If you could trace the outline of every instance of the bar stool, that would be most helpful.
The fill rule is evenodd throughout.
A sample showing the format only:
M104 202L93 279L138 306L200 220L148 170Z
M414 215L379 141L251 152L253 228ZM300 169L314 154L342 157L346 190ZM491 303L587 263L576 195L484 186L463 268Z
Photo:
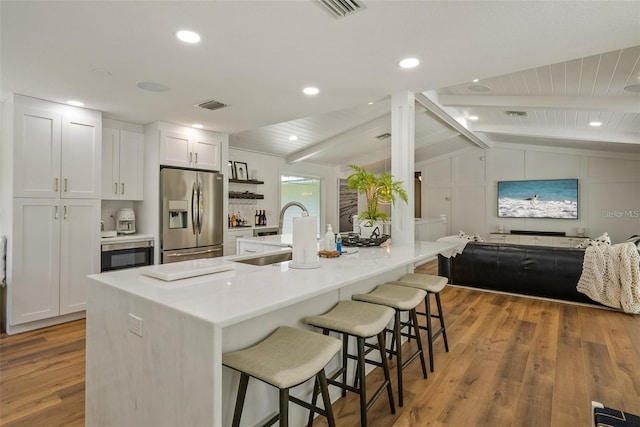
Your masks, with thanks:
M352 299L386 306L394 309L394 328L388 332L392 332L394 340L399 343L395 352L393 349L387 350L391 355L395 354L397 358L398 398L398 403L401 408L403 405L403 391L402 370L418 356L420 360L424 378L427 379L427 373L417 319L416 312L416 308L426 296L426 292L421 290L408 287L389 284L384 284L367 294L356 294L352 295ZM405 361L402 354L401 337L406 336L410 338L415 338L417 342L417 350ZM408 322L404 323L401 320L401 312L408 312L409 316ZM401 333L404 327L408 328L407 333ZM411 333L412 327L416 333Z
M395 409L388 365L385 353L385 334L386 326L394 316L394 310L388 307L362 302L345 300L340 302L328 312L324 314L305 318L306 323L322 329L325 335L331 332L342 334L343 343L342 352L342 366L332 375L327 380L328 384L340 387L344 398L347 390L359 394L360 398L360 418L362 427L367 427L367 411L375 402L386 388L391 412L395 415ZM371 398L367 402L365 366L366 363L382 367L385 380ZM353 387L347 384L347 359L356 360L356 381ZM381 362L367 359L366 354L375 348L380 352ZM356 338L356 354L349 354L348 345L350 335ZM378 343L365 352L365 340L377 336ZM317 388L315 388L313 397L312 406L317 398ZM313 420L313 412L309 417L309 427ZM341 381L335 380L342 375Z
M249 348L223 354L223 365L238 371L241 375L232 426L238 427L240 423L249 377L254 377L279 389L279 412L264 425L270 426L279 420L279 427L288 426L288 402L290 401L325 416L330 427L335 427L335 423L324 368L340 350L342 345L340 340L313 332L286 326L282 326L261 342ZM303 401L289 394L289 389L315 377L320 389L324 404L324 409Z
M416 313L425 316L426 320L426 326L418 326L422 329L427 331L428 344L429 350L430 370L434 373L433 341L442 333L446 353L449 351L445 325L440 296L440 292L446 285L448 281L447 277L417 273L403 275L398 281L392 283L399 285L420 289L427 292L425 299L425 312L418 312ZM430 294L435 295L436 302L438 310L438 315L431 313ZM439 319L440 327L437 331L433 331L431 319L433 318Z

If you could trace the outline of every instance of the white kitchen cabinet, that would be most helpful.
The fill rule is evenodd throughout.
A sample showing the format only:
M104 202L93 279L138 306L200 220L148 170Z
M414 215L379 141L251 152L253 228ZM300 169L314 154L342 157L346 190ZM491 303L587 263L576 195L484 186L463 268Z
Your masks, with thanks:
M102 200L143 200L144 134L124 130L109 128L103 128L102 143Z
M30 98L16 96L14 115L14 197L75 198L100 198L101 188L101 113Z
M85 310L87 275L100 272L100 233L99 229L100 201L87 199L69 200L34 198L14 198L14 213L12 279L7 295L10 324L15 325Z
M221 136L215 133L205 136L198 134L193 134L177 132L162 131L160 138L160 164L163 165L215 171L220 171L221 143Z

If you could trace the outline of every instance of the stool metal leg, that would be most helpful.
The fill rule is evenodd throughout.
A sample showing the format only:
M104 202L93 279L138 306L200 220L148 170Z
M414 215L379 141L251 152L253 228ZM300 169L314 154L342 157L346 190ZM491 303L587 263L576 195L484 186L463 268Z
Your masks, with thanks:
M367 406L366 383L365 360L364 338L360 337L357 337L357 377L359 381L360 393L360 404L361 426L366 427L367 425Z
M249 378L248 374L241 373L237 397L234 411L234 415L232 423L232 427L239 427L247 389Z
M448 340L447 339L446 330L443 312L441 302L440 295L441 294L437 293L435 294L438 311L438 317L440 321L441 329L443 337L446 352L449 352Z
M410 314L416 335L415 336L418 348L419 356L424 379L427 379L427 373L422 344L420 333L420 329L417 326L418 322L417 319L417 314L415 309L410 310Z
M432 316L431 312L430 293L427 293L425 300L426 322L427 330L427 334L429 353L430 371L434 372L433 342Z
M279 389L279 427L288 427L288 412L289 392L289 388L285 389Z
M403 392L402 369L402 355L401 334L400 336L401 326L400 311L395 309L394 331L393 335L396 343L398 344L396 347L396 365L398 384L398 404L401 408L403 405Z
M385 380L387 383L386 387L387 391L390 408L392 414L396 413L390 378L390 373L388 363L384 353L385 345L385 331L383 331L378 334L378 345L380 350L381 360Z
M325 409L327 421L329 427L335 427L335 421L330 397L328 389L328 385L324 369L322 369L317 375L318 383L319 383Z

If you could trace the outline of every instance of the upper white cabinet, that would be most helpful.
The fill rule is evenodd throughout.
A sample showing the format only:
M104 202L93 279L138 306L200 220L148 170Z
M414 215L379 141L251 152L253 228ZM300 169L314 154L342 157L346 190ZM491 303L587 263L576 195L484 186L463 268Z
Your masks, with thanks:
M104 127L102 138L102 200L143 200L144 133Z
M14 115L14 197L79 198L99 199L101 191L101 113L25 97L16 97Z
M177 132L166 131L162 130L160 137L160 164L163 165L215 171L220 171L221 145L221 137L218 133L208 132L206 136L199 133Z

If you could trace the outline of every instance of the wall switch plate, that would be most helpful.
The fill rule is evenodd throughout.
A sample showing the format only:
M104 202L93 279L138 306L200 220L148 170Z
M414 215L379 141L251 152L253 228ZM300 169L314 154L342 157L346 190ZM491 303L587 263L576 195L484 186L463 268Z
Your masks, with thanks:
M143 319L131 313L128 314L127 322L127 326L129 331L141 337L143 336Z

